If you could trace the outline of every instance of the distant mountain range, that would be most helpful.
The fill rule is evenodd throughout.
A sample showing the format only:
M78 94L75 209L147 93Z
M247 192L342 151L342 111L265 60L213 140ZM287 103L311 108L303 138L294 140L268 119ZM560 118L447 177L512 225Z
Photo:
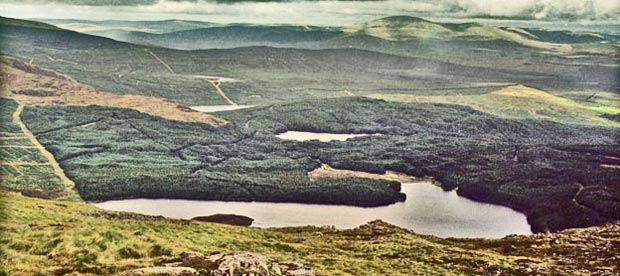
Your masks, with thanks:
M438 23L419 18L406 16L392 16L357 25L338 27L236 24L224 25L206 22L177 20L155 21L95 21L73 20L41 20L59 27L89 34L107 37L117 40L140 44L187 50L257 46L318 49L331 48L355 48L401 54L407 54L411 49L413 44L426 43L458 47L483 47L487 45L507 44L513 47L526 47L563 53L582 52L617 55L620 36L600 33L559 31L550 31L538 29L488 26L475 23Z
M587 53L596 51L614 54L613 48L616 42L568 44L575 52L566 53L531 47L493 36L473 36L465 34L487 28L500 34L509 33L521 38L517 31L471 24L442 24L411 17L392 17L354 26L336 28L309 26L259 26L238 24L156 34L136 33L146 37L165 39L160 41L124 42L102 37L61 29L49 24L31 21L0 18L0 38L3 42L2 53L66 74L104 91L152 96L156 95L189 104L222 101L216 93L204 93L204 80L186 76L197 75L235 78L244 81L225 84L227 90L242 96L238 104L259 104L325 96L325 90L331 95L348 95L351 90L359 95L377 93L384 91L407 91L413 93L428 91L450 93L471 87L512 83L524 84L545 90L562 89L602 89L608 91L618 91L617 67L618 57ZM190 22L171 20L150 22L102 21L96 24L155 28L159 24L159 30L187 27ZM218 43L233 49L216 49L193 51L166 49L193 44L194 48L209 48ZM536 37L550 36L551 32L529 33ZM434 34L423 38L420 33Z
M179 20L143 21L111 20L97 21L68 19L34 19L32 20L43 22L57 26L64 29L67 29L90 34L99 35L109 32L131 32L160 33L158 34L173 32L213 27L223 25L221 24L199 21Z

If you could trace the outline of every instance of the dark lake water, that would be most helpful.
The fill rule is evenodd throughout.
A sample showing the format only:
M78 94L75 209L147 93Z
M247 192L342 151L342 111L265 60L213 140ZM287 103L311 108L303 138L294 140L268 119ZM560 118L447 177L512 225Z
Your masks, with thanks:
M109 201L94 204L100 208L117 211L124 211L186 219L219 213L244 215L255 219L253 226L260 227L275 227L313 225L332 225L342 229L355 227L372 220L379 219L414 231L421 234L430 234L442 237L502 237L509 234L531 234L525 215L506 207L490 204L481 203L457 196L456 191L446 192L429 182L402 184L402 190L407 196L407 201L386 206L369 208L335 205L298 204L294 203L236 202L162 199L134 199Z

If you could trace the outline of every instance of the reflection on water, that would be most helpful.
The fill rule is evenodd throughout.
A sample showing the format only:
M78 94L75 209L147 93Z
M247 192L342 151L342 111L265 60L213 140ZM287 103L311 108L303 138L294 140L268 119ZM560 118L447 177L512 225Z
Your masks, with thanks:
M334 205L324 205L285 203L243 202L155 199L134 199L111 201L94 204L101 208L110 210L135 212L145 214L187 219L195 217L220 213L244 215L255 219L253 226L262 227L275 227L313 225L333 225L339 228L352 228L377 218L399 226L413 230L418 233L436 235L442 237L502 237L509 234L529 234L531 231L524 215L509 208L496 205L481 203L457 196L456 192L446 192L428 182L402 184L402 191L408 196L406 201L388 206L369 208Z
M314 140L318 140L322 142L337 141L344 141L350 138L365 136L374 135L382 135L380 134L345 134L323 133L308 132L296 131L288 131L277 135L277 137L287 140L306 141Z

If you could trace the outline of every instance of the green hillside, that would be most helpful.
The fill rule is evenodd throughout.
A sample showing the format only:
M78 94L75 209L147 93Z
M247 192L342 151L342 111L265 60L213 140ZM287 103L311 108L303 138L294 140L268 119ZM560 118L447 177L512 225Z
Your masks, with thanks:
M413 42L438 44L462 51L469 47L514 48L529 51L549 51L556 54L572 54L585 52L617 56L617 45L620 37L612 34L586 32L552 31L540 29L489 26L477 23L442 23L409 16L392 16L354 25L339 27L235 24L220 25L203 22L169 20L148 22L61 20L43 20L47 22L62 27L90 34L104 36L123 41L140 44L190 50L199 49L260 46L319 49L338 48L352 48L416 56L408 46ZM356 40L360 43L347 43Z
M35 21L31 21L15 19L3 17L0 16L0 25L12 26L25 27L42 29L55 30L59 30L61 29L53 25L43 23Z
M381 94L369 95L369 97L391 101L415 103L416 102L429 102L466 105L487 113L500 117L523 119L540 119L572 124L608 126L616 127L620 126L616 121L607 119L620 113L620 96L615 93L591 91L575 92L571 95L573 99L556 96L550 93L526 86L518 85L504 88L486 94L478 95L443 96L395 94Z
M1 37L4 42L3 53L31 61L36 65L63 73L103 91L121 94L133 94L167 98L188 105L210 105L228 103L204 77L225 78L230 81L222 83L220 87L233 102L240 104L266 104L306 99L392 93L448 95L486 92L487 88L517 83L563 93L571 91L588 90L617 91L619 87L614 60L604 56L594 55L571 59L549 55L542 55L538 52L494 42L485 47L500 47L495 51L480 50L475 41L465 47L459 44L446 44L415 40L401 42L416 57L402 56L398 50L394 54L347 48L347 42L339 40L343 49L327 49L317 50L259 47L186 51L140 46L68 31L55 31L4 25ZM390 45L385 40L373 40L385 45ZM398 45L387 49L401 49Z
M150 33L165 33L189 30L203 28L219 26L219 24L209 22L185 20L173 20L175 19L156 21L146 21L134 20L130 21L124 20L108 20L94 21L86 20L64 19L34 19L34 20L54 25L64 29L70 30L82 33L97 35L105 34L106 32L119 31L129 32L134 31Z
M0 177L0 187L5 190L19 191L32 196L47 198L61 196L65 189L60 179L55 175L51 166L46 159L24 133L18 124L14 121L16 117L20 115L18 112L18 104L10 100L0 98L0 119L2 123L0 139L0 159L2 163L0 167L1 172Z

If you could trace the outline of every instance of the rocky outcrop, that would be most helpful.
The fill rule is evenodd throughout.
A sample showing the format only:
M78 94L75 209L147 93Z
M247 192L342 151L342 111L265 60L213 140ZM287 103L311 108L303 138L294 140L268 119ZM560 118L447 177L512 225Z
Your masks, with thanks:
M201 253L197 252L184 252L181 256L181 260L184 265L194 268L201 272L211 276L229 276L244 275L267 276L273 275L288 276L315 276L313 269L305 267L301 264L293 262L279 262L257 253L219 254L214 254L209 256L205 256Z
M562 273L556 273L552 275L564 275L568 271L573 272L569 275L619 275L620 265L620 223L612 223L600 226L581 229L570 229L552 234L516 235L508 236L500 240L502 244L500 252L509 255L551 260L543 263L535 262L531 260L524 259L518 262L518 269L532 275L546 274L550 271L566 271Z
M204 222L208 222L224 224L239 226L249 226L253 223L254 219L246 216L230 214L215 214L208 216L201 216L192 218L192 220Z

